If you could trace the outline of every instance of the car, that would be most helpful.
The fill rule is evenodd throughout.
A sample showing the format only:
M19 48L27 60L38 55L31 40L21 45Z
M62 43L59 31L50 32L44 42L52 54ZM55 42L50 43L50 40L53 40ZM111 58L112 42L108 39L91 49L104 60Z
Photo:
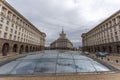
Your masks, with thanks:
M84 52L85 55L89 55L89 52Z
M109 53L106 52L104 53L106 56L111 55Z
M96 52L96 56L99 57L106 57L107 55L105 53L101 52Z

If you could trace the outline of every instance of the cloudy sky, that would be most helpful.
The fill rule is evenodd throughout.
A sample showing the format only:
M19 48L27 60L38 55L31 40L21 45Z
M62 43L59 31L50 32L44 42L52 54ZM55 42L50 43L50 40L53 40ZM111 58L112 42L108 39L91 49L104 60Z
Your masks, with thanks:
M67 36L71 41L74 45L75 46L81 46L82 42L81 41L81 34L88 31L104 20L111 15L120 9L120 0L5 0L8 2L24 16L32 23L41 31L45 32L47 34L46 41L46 45L47 47L50 43L58 38L62 28L63 27L65 32L67 33Z

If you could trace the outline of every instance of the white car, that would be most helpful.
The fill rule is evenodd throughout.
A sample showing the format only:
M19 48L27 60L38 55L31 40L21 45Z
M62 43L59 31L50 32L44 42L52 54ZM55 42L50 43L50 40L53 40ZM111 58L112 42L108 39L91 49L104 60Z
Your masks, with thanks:
M84 52L84 54L89 55L89 52Z

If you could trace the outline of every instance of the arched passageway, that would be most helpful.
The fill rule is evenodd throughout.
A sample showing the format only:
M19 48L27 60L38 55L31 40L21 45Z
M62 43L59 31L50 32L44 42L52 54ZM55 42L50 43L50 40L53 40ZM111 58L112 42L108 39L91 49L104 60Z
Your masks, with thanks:
M18 48L17 44L14 44L13 47L13 52L17 52Z
M22 45L21 44L19 54L22 54L24 50L24 46Z
M33 47L33 51L35 51L35 47Z
M108 47L109 49L110 54L112 51L112 47L111 46Z
M117 49L117 53L120 53L120 45L117 45L116 48Z
M97 50L98 51L100 51L100 47L98 45Z
M30 51L32 51L32 46L30 46Z
M29 52L28 46L25 47L25 52Z
M7 54L9 51L9 44L8 43L4 43L2 47L2 54L3 56L7 56Z
M103 46L102 48L104 53L106 51L106 47Z

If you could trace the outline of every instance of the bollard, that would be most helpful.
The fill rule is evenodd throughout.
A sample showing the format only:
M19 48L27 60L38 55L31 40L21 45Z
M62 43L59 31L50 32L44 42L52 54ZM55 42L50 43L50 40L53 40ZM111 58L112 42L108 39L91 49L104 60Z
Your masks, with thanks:
M116 60L116 64L117 63L120 61Z
M110 61L109 57L108 59L107 57L107 61Z
M103 60L103 57L100 58Z

